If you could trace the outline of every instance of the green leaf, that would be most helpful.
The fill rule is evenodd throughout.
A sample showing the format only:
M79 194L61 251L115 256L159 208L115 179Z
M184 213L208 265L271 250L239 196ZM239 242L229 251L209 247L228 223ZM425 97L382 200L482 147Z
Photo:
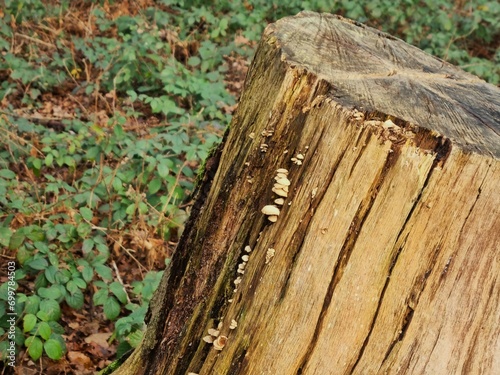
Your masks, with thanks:
M8 169L1 169L0 172L0 177L7 179L14 179L16 177L16 173Z
M103 288L101 289L99 289L93 296L93 301L94 305L98 306L100 305L104 305L108 298L108 290Z
M125 290L124 289L123 285L117 282L112 282L114 283L111 283L109 288L112 293L116 296L119 301L123 304L127 303L127 294Z
M9 244L9 249L12 250L17 250L23 243L26 237L23 231L19 230L18 230L11 236Z
M157 193L160 189L162 185L162 180L158 178L156 178L152 180L151 181L148 185L148 188L149 194L153 194Z
M45 239L45 234L42 228L41 228L37 226L30 226L29 229L30 230L26 232L26 235L30 240L35 241L44 241Z
M38 311L36 314L36 315L40 320L49 322L50 321L50 317L49 314L44 311Z
M61 284L66 284L70 279L71 274L70 273L68 270L62 269L58 271L55 276L56 282L56 283Z
M25 264L33 269L38 270L43 270L47 268L48 267L48 263L46 259L44 258L35 258L37 259L32 259L32 260L25 263Z
M25 305L25 313L30 314L36 314L39 310L40 297L37 295L33 295L28 297Z
M32 330L35 326L37 321L37 317L35 315L31 314L26 314L23 318L23 330L24 332L28 332Z
M85 154L85 158L89 160L94 160L98 159L99 156L102 151L101 147L99 146L93 146L95 147L90 147Z
M47 280L51 283L55 283L55 276L58 270L55 266L51 265L45 271L45 276Z
M41 340L37 337L35 336L31 336L27 338L25 342L25 346L28 348L28 352L31 358L35 361L39 359L41 357L43 349L43 345Z
M87 284L82 278L76 277L73 280L73 282L81 289L85 289L87 286Z
M58 323L54 321L48 321L48 323L52 330L54 334L58 334L61 335L65 333L65 331L63 327Z
M34 244L35 248L40 252L44 254L48 253L49 252L49 248L47 243L46 242L36 241Z
M126 210L126 214L129 215L133 215L136 209L136 205L137 204L133 203L129 205Z
M127 90L126 93L129 97L132 102L135 102L133 101L137 100L137 93L135 91L131 90Z
M48 357L53 360L58 360L62 358L63 350L61 345L60 342L54 339L48 339L44 344L44 349Z
M139 330L135 330L127 336L127 340L130 344L132 347L136 348L140 343L142 339L143 335L143 331Z
M62 296L62 294L58 286L57 285L53 285L49 288L39 288L37 292L40 297L47 299L57 300L58 299Z
M71 294L79 290L78 287L73 280L71 280L66 284L66 288L70 294Z
M93 217L93 211L87 207L81 207L79 211L83 218L88 221L91 221Z
M45 313L49 320L52 320L56 321L60 319L61 313L59 304L57 301L49 299L45 299L40 302L40 311Z
M110 268L102 264L96 264L94 267L94 268L96 272L102 279L110 281L113 279L112 274L112 272Z
M196 56L193 56L188 59L188 65L193 66L191 67L195 67L197 66L201 63L201 59L200 58Z
M127 342L125 341L123 341L119 343L116 349L116 354L117 358L119 358L124 354L131 350L132 349L131 345Z
M9 246L12 235L12 232L10 228L6 227L0 227L0 245L4 247L8 247Z
M69 306L74 309L77 310L82 308L84 304L84 297L83 293L79 290L76 290L75 292L66 296L65 299Z
M139 202L138 209L139 207L139 211L141 214L145 214L148 213L149 209L148 205L147 204L143 202Z
M115 191L120 192L124 190L124 188L122 184L122 180L120 178L116 177L112 180L112 185Z
M40 335L44 340L48 340L49 339L52 332L52 330L47 322L41 322L38 327L38 332Z
M64 164L65 164L69 167L74 167L76 166L76 162L74 158L68 155L66 156L65 156L63 160L64 160Z
M84 280L88 283L92 281L94 274L93 268L89 265L85 265L87 266L84 266L81 272L82 272L82 276Z
M169 174L170 170L166 163L165 164L164 160L161 160L157 167L158 175L162 178L166 178Z
M104 304L104 313L106 317L110 320L114 320L115 319L119 316L120 312L120 305L114 297L109 297Z
M52 153L49 153L45 158L45 164L47 167L51 167L53 163L53 158L54 158Z
M85 254L89 253L93 248L95 243L94 240L89 238L90 239L85 239L83 242L82 248L82 252Z
M34 158L32 161L33 166L35 170L40 170L42 166L42 160L37 158Z

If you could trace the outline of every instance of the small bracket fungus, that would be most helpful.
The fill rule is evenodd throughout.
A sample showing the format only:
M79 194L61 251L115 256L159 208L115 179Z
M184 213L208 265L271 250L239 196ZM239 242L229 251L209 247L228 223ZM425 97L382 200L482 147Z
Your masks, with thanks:
M286 178L281 178L276 181L276 185L277 184L284 186L288 186L292 183L288 180L288 178L284 177Z
M276 181L283 178L287 178L287 174L283 173L277 173L276 177L275 178Z
M264 137L270 137L274 134L274 130L272 129L266 129L262 131L261 134Z
M272 258L274 257L275 253L275 249L269 247L266 253L266 257L265 264L269 264Z
M266 215L271 216L279 216L280 212L279 208L277 206L273 205L267 205L262 208L261 212Z
M245 252L250 253L252 250L250 246L248 244L246 247L245 245L245 249L244 247Z
M313 188L313 189L311 193L311 199L314 199L317 193L318 189L318 187L317 187Z
M279 199L275 199L274 202L275 204L279 205L283 205L284 203L284 199L282 198L277 198Z
M399 130L401 128L394 123L394 122L389 119L382 124L383 128L388 129L395 129Z
M220 331L216 329L212 328L211 328L207 330L208 334L214 337L217 337L220 333Z
M223 349L227 342L227 337L225 336L219 336L213 343L213 345L214 349L219 351Z
M238 325L236 321L237 320L232 319L230 324L229 329L234 330L237 326Z
M286 192L285 187L281 187L282 185L276 184L275 185L272 189L273 192L277 195L281 197L282 197L286 198L288 195L287 190ZM276 185L280 186L278 187L276 187Z
M363 120L365 116L364 115L363 113L355 109L353 115L352 114L353 119L359 121Z
M207 343L212 344L214 340L214 337L213 337L209 335L203 337L203 341Z
M272 215L270 216L268 216L268 220L271 222L273 222L273 223L277 221L278 217L279 216Z

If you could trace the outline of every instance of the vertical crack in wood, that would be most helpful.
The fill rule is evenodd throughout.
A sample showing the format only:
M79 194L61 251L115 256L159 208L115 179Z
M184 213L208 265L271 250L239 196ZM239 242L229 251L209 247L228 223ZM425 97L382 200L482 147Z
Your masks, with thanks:
M293 272L295 267L297 264L296 259L302 247L311 222L313 215L308 217L308 218L303 230L298 235L301 240L297 247L296 245L296 250L293 255L291 261L291 267L288 268L280 295L280 301L284 298L288 289L290 277ZM339 155L328 175L325 179L326 181L324 189L317 194L314 200L310 201L309 212L313 212L319 204L328 190L328 186L332 183L336 172L340 163L343 159L347 151L346 147ZM298 233L301 226L300 225L294 233L293 238ZM323 128L322 134L325 130ZM318 138L321 139L322 136Z
M395 240L395 245L399 243L402 244L395 253L391 263L383 289L378 300L378 304L372 319L368 333L364 340L357 358L350 372L353 372L359 363L368 344L381 307L384 302L386 290L391 280L391 276L400 254L404 246L408 233L407 228L415 210L421 201L422 195L426 191L433 172L437 166L442 166L446 161L451 151L451 142L439 136L435 145L434 151L436 152L436 156L417 197L414 202ZM380 367L382 367L391 354L397 343L403 339L408 329L413 317L414 308L407 304L407 310L402 321L402 326L398 335L389 345ZM438 245L428 263L430 268L424 274L419 287L417 287L417 283L414 284L411 290L419 291L414 298L413 304L416 306L420 297L426 286L428 277L433 268L436 263L435 261L439 253L440 248ZM401 236L405 232L405 239L401 241Z
M388 154L385 164L378 176L374 181L373 186L368 192L367 203L364 199L360 204L352 221L350 227L339 254L337 262L335 263L332 275L323 303L322 309L317 321L313 336L297 370L297 374L300 374L306 366L317 344L320 332L323 327L323 322L331 303L334 291L341 279L358 238L359 233L372 208L381 186L390 167L394 164L398 154L397 152ZM373 321L370 330L370 333L373 326ZM365 339L363 346L367 343Z

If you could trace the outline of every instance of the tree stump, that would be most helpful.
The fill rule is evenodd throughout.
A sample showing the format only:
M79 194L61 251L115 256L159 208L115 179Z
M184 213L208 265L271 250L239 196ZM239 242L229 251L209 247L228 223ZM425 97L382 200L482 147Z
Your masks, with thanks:
M188 224L152 304L145 340L116 373L121 374L438 374L500 374L500 90L469 74L394 37L337 16L304 12L267 26L246 80L244 92L224 143L210 156Z

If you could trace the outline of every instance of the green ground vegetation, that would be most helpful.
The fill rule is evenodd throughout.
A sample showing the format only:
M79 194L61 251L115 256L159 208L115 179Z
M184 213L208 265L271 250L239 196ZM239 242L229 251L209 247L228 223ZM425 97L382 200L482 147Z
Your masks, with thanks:
M16 312L15 342L18 352L37 361L40 357L59 360L68 349L63 335L69 333L74 312L89 311L113 332L109 341L118 343L118 355L137 345L142 336L144 315L163 268L189 214L190 197L200 163L218 141L230 121L247 66L264 27L270 22L306 9L341 14L397 36L498 86L500 79L500 5L497 1L403 0L362 0L358 1L298 0L280 1L258 0L231 1L151 0L133 1L5 0L0 15L0 227L1 265L13 260L16 264L15 276L8 280L6 267L0 271L0 356L6 356L9 312Z

